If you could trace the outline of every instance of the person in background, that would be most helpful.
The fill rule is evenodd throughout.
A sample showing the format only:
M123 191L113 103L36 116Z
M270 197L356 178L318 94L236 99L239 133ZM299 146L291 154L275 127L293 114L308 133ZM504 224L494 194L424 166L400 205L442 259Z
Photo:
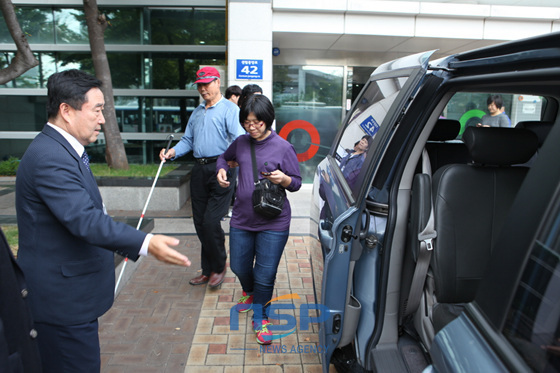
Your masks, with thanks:
M248 98L249 97L254 94L263 94L263 90L262 89L259 85L255 84L248 84L243 87L241 96L238 102L238 106L241 107Z
M507 114L506 111L506 107L504 106L502 106L500 110L505 117L507 118L509 125L510 128L511 126L511 120Z
M221 226L221 220L227 213L233 192L233 186L224 189L219 186L216 179L216 160L236 138L245 132L239 122L239 108L230 101L224 98L220 91L220 74L214 67L204 67L197 72L196 77L197 90L204 101L193 112L188 121L185 132L180 141L164 155L165 149L160 150L160 160L173 160L192 151L196 161L191 174L190 188L194 223L197 235L201 243L201 261L202 273L188 282L192 285L200 285L208 283L210 287L215 288L221 285L225 277L227 256L225 246L225 234ZM232 169L229 176L234 180L238 170Z
M229 87L228 87L225 92L225 98L229 100L235 104L236 105L238 105L238 101L242 93L242 89L237 85L233 85Z
M180 240L169 236L147 234L126 224L114 221L106 212L95 178L91 172L85 146L96 141L104 122L104 97L99 79L75 69L52 74L47 81L48 96L47 105L48 122L28 147L20 162L16 179L16 207L19 236L18 262L24 273L28 285L29 301L37 332L37 339L44 372L100 372L100 349L98 333L98 319L113 305L115 282L114 252L136 261L142 255L151 255L163 262L184 266L190 265L188 258L170 247L178 245Z
M20 372L25 373L38 373L42 371L37 341L37 332L34 326L29 305L29 294L22 271L14 257L2 230L0 228L0 371L10 373Z
M270 324L267 315L269 303L272 297L277 270L289 233L291 211L289 200L285 200L281 214L274 218L263 217L254 211L252 201L254 186L253 164L251 154L251 144L255 146L256 164L259 178L266 178L275 184L279 184L290 192L299 191L302 182L296 152L292 145L278 135L271 129L274 118L274 107L268 98L262 95L251 95L241 108L239 119L248 133L238 138L217 160L217 180L222 188L228 188L230 184L228 173L232 161L239 166L238 186L230 226L230 267L240 280L243 292L236 307L238 312L248 312L255 304L253 316L253 328L256 334L256 339L259 344L270 344L272 335L268 328Z
M364 135L357 143L356 141L353 151L348 152L348 154L341 160L340 167L343 175L351 188L354 186L357 177L360 171L362 166L365 159L366 153L372 141L372 137L368 135Z
M501 95L490 95L487 100L489 114L485 115L481 118L481 123L476 124L479 127L510 127L510 122L505 114L502 112L503 102Z

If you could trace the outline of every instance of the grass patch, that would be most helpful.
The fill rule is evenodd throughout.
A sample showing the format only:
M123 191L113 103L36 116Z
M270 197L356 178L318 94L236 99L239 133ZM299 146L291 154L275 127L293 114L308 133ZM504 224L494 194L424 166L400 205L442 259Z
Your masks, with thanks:
M94 175L100 177L137 177L141 178L146 177L155 177L160 164L150 164L146 165L134 164L129 164L129 170L118 170L110 168L105 164L90 164L90 167ZM160 173L161 178L179 166L178 164L169 164L165 163Z
M0 162L0 176L15 176L19 165L19 159L14 157L10 157L9 159L4 161Z
M108 167L107 164L96 164L92 163L90 165L93 175L101 177L136 177L140 178L147 177L155 177L156 174L160 164L149 164L145 165L137 164L129 164L129 170L116 170ZM8 160L0 162L0 176L15 176L20 161L16 158L11 157ZM165 163L160 173L160 177L164 176L178 167L179 167L179 164L173 164Z
M17 257L18 245L18 230L17 226L13 225L5 225L7 226L2 226L0 227L4 233L7 239L9 245L15 257Z

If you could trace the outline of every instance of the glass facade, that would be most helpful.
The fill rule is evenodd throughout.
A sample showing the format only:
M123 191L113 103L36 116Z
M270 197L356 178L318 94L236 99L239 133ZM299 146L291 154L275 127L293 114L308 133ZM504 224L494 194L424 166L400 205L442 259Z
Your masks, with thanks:
M308 183L312 182L317 164L325 158L332 145L345 111L343 105L343 86L344 68L340 66L283 66L275 65L273 71L273 98L276 116L276 132L293 145L298 155L303 182Z
M195 74L201 65L226 66L226 15L224 7L204 7L204 2L200 1L200 7L164 7L155 1L152 7L100 7L109 24L105 32L105 41L114 89L119 90L115 97L117 119L130 163L158 163L157 155L169 133L175 134L175 140L183 132L191 112L199 103L199 96L193 83ZM55 72L75 68L94 74L93 64L89 47L88 33L83 8L60 5L48 7L16 6L16 14L39 64L16 79L0 86L0 109L3 114L0 120L0 160L13 156L20 158L37 131L41 130L46 120L46 85L48 77ZM105 144L102 138L87 148L93 162L105 162ZM0 14L0 44L13 45L13 41ZM9 65L16 54L13 50L0 50L0 69ZM180 162L189 162L190 157L183 157Z
M109 8L99 7L108 21L108 27L105 32L105 43L109 45L114 44L178 45L225 45L225 9L183 8L168 8L158 7ZM15 11L23 31L27 34L29 44L89 44L88 33L83 8L49 7L38 8L22 6L18 6ZM0 13L0 43L13 43L6 25Z

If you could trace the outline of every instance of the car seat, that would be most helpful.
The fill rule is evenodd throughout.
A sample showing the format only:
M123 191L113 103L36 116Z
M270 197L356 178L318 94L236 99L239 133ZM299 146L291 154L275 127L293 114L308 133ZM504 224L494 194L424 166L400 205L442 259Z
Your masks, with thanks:
M496 239L515 196L528 171L528 167L510 167L513 165L527 162L537 150L538 144L537 136L531 131L524 129L468 127L465 131L463 138L473 162L469 164L454 164L445 166L434 172L432 184L432 194L434 206L435 227L437 235L431 266L433 278L435 300L432 316L435 333L452 320L460 313L462 304L472 301Z
M435 172L430 182L429 174L417 174L414 180L411 201L408 252L416 262L420 251L419 233L423 231L432 213L436 235L421 302L416 309L407 308L407 300L401 297L401 317L412 314L415 329L426 348L430 347L435 333L460 314L464 304L473 299L495 241L515 196L527 172L529 167L511 167L529 160L537 149L538 141L534 133L526 129L468 127L465 131L463 137L471 162L444 165ZM403 278L412 272L404 263ZM403 280L403 290L408 284Z
M436 123L430 134L428 141L425 146L429 156L432 170L434 171L447 164L456 163L466 163L471 160L467 149L464 143L457 139L461 129L461 123L457 120L439 118Z

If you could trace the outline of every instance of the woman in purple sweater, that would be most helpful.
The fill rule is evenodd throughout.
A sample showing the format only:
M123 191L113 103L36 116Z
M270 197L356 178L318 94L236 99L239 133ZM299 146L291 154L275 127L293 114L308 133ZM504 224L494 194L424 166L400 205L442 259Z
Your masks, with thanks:
M290 203L286 198L281 214L274 218L267 218L256 213L252 206L252 195L254 188L254 181L250 143L254 144L256 156L256 167L260 179L266 178L275 184L279 184L292 193L301 188L301 179L297 157L293 146L279 136L271 129L274 119L274 107L268 98L263 95L251 95L240 109L240 122L248 133L237 138L217 161L217 180L222 187L228 187L227 173L230 164L239 166L238 183L230 226L230 267L239 279L243 290L243 295L238 302L237 308L238 312L246 312L253 308L253 328L257 335L257 343L262 344L271 344L273 335L268 329L267 309L272 296L278 266L289 235L291 212Z

